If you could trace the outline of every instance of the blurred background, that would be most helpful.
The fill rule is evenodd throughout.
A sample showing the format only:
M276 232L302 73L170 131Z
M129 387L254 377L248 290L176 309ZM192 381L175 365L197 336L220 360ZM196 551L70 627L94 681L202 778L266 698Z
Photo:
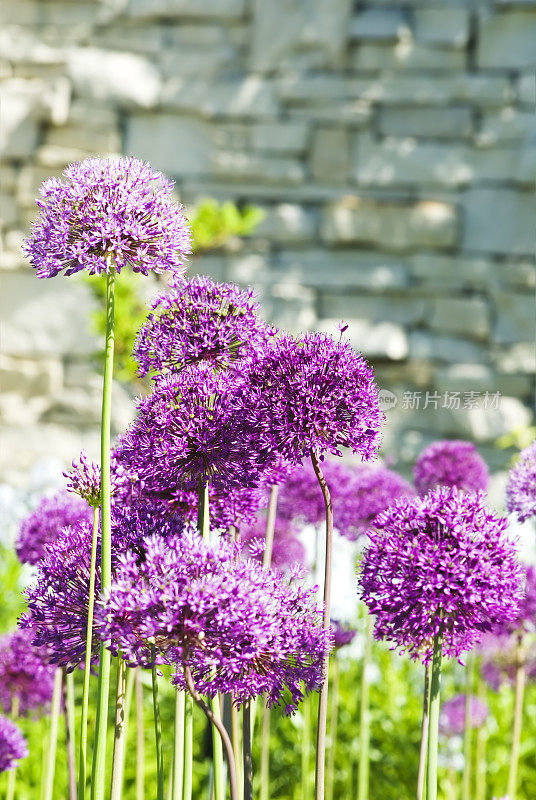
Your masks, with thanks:
M172 177L190 216L206 199L236 204L232 207L203 203L197 252L189 270L256 287L267 318L290 330L319 329L335 332L341 318L349 323L348 336L375 366L388 418L383 448L404 466L434 437L473 438L493 469L504 467L513 451L494 447L497 437L530 424L534 395L534 245L536 138L533 113L536 54L536 3L529 0L443 3L396 0L354 3L349 0L113 0L96 2L13 0L3 5L1 41L2 205L1 310L3 325L1 365L3 433L0 480L26 486L31 468L53 454L67 464L83 445L96 454L100 391L94 357L101 344L92 312L98 305L98 287L73 278L38 281L19 250L36 210L35 199L42 180L61 173L67 162L119 152L139 156ZM140 307L155 288L145 281L127 288L122 320L142 321ZM128 368L115 394L115 427L122 430L132 411Z

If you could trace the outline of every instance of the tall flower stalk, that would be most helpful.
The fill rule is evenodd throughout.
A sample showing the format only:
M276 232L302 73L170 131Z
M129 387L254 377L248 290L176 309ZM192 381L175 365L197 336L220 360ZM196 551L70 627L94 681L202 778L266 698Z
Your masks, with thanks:
M44 780L44 792L43 796L44 800L52 800L53 796L53 792L56 758L59 721L61 705L62 683L62 670L58 668L55 675L52 701L50 717L50 726L49 739Z
M437 800L437 783L438 749L439 720L442 654L442 636L439 632L434 638L430 685L430 709L428 739L427 774L427 800Z
M75 707L74 684L74 677L72 672L68 673L64 670L63 673L63 707L65 722L67 758L68 768L69 794L70 800L76 800L77 796L76 768L74 744L75 722Z
M517 792L517 784L522 725L523 707L525 680L525 668L523 646L523 636L519 633L516 652L515 694L514 705L514 714L512 730L512 741L508 782L508 794L509 800L516 800Z
M466 665L464 731L464 762L462 792L462 800L471 800L472 770L472 716L473 694L473 688L475 665L475 656L474 652L470 652L467 657Z
M79 762L78 795L78 800L84 800L86 791L87 773L87 739L89 695L93 634L93 624L95 591L97 546L99 529L99 508L95 505L93 523L89 580L88 607L86 642L84 669L80 731Z
M181 800L183 788L184 760L184 738L185 716L185 693L177 689L175 700L174 730L173 745L172 779L171 784L171 800Z
M421 729L421 739L419 755L419 760L417 784L416 800L423 800L426 769L426 757L428 745L429 716L430 706L430 689L431 669L429 664L425 664L425 669L422 718Z
M140 667L136 667L135 672L135 693L136 715L136 800L144 800L145 793L144 788L145 747L144 738L144 720L143 697L143 687L141 679L141 671Z
M122 793L124 761L124 754L126 731L126 718L125 714L126 698L126 664L119 653L117 659L116 684L115 725L110 800L120 800Z
M358 788L358 800L368 800L369 788L369 761L370 739L370 716L369 693L369 681L368 670L371 659L373 632L373 622L371 616L365 608L365 646L362 663L361 695L360 718L359 747Z

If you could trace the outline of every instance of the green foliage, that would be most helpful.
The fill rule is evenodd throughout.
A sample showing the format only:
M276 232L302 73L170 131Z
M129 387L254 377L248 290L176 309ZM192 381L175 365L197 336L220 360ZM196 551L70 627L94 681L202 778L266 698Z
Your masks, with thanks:
M17 619L25 609L25 603L21 591L23 583L23 567L13 549L0 545L0 634L12 630L16 625Z
M192 245L193 253L198 254L219 248L232 238L250 235L263 218L265 213L259 208L254 206L246 206L241 209L231 202L219 202L209 199L203 201L193 210L190 221L192 232ZM136 379L137 365L131 354L136 340L137 334L146 317L147 308L141 292L142 283L148 279L124 269L115 284L115 329L114 376L118 381L129 382ZM97 303L97 310L93 312L91 321L94 332L103 340L106 329L105 305L106 301L107 280L105 276L83 276L82 280L88 285ZM104 359L102 353L98 357Z
M515 448L519 450L522 450L529 446L536 438L536 427L532 426L522 426L515 429L508 433L503 435L497 439L496 444L499 449Z

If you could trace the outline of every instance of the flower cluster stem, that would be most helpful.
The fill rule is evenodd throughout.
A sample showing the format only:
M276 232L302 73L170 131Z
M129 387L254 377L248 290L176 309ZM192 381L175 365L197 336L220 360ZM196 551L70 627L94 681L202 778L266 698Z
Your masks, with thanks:
M125 714L126 686L126 665L124 660L119 652L117 658L115 724L111 786L110 800L121 800L123 778L124 754L126 729Z
M301 772L302 794L302 800L309 800L310 796L310 775L309 771L310 767L311 731L311 699L310 695L306 695L303 700L302 704L303 724L303 730L301 748Z
M76 771L76 766L74 746L75 714L74 679L73 673L68 673L63 669L62 691L64 716L65 722L69 791L69 796L70 800L76 800L77 796Z
M237 707L232 702L232 698L229 694L229 698L231 705L230 714L231 712L231 734L233 751L235 756L235 763L237 775L237 781L239 796L243 798L243 776L242 749L239 714Z
M369 784L369 761L370 739L370 717L369 694L369 681L368 672L371 659L373 632L373 623L371 615L365 610L365 646L362 664L361 697L360 716L359 751L358 784L358 800L368 800Z
M249 700L243 704L243 753L244 775L244 792L243 794L244 800L253 800L253 779L252 756L251 743L252 745L251 718L251 708Z
M152 684L152 692L155 736L157 776L157 800L164 800L164 776L163 763L162 738L160 712L158 693L158 677L156 664L154 662L151 670ZM153 651L153 658L156 656Z
M265 549L263 555L263 566L266 568L270 568L271 564L275 529L278 495L278 486L274 484L271 488L268 508L267 513L265 537Z
M121 792L123 791L125 776L125 767L124 769L126 755L126 751L128 744L129 729L131 718L132 699L133 695L136 673L136 668L128 668L126 672L126 695L125 704L124 727L124 733L125 745L122 756L123 763L121 781Z
M427 793L426 800L437 800L438 745L439 725L440 697L442 653L442 636L439 634L434 637L430 687L430 705L427 766Z
M425 668L422 717L421 732L421 737L417 784L416 800L423 800L426 769L426 758L428 743L429 720L430 704L430 690L431 666L426 663Z
M57 668L55 674L50 717L50 734L49 743L44 781L44 800L52 800L53 794L58 733L60 710L61 706L62 684L63 677L61 668Z
M145 763L144 758L144 720L143 697L143 688L141 678L141 670L138 666L135 670L135 691L136 713L136 800L144 800L144 767Z
M7 783L6 800L14 800L15 795L17 768L16 766L8 773ZM13 695L11 703L11 717L13 721L17 721L19 710L19 699L17 695Z
M191 800L192 795L193 759L193 699L190 694L186 694L185 701L184 749L184 768L183 779L182 800Z
M259 800L270 800L270 733L271 711L264 699L262 707L262 728L261 751L260 778L260 791Z
M315 453L311 453L312 464L324 498L326 521L326 545L325 560L323 624L325 629L329 629L330 624L332 568L333 532L333 510L330 491L322 471L318 457ZM319 695L315 779L315 800L324 800L326 735L328 702L329 670L329 651L324 655L323 670L323 680Z
M335 654L333 660L331 695L330 722L330 747L328 755L327 780L326 783L326 800L333 800L335 776L336 751L338 720L339 684L339 663Z
M475 795L475 800L485 800L486 790L486 756L487 726L484 724L478 728L476 742L476 772ZM484 706L486 703L486 686L483 680L479 678L478 683L478 695Z
M465 698L464 721L464 765L462 789L462 800L471 800L472 756L472 706L475 660L474 652L470 652L467 657L465 679Z
M525 683L526 677L522 635L519 634L516 652L515 698L514 701L514 714L512 734L512 743L508 782L508 796L509 800L516 800L517 790L517 778L521 738L524 694Z
M173 751L172 783L171 796L172 800L181 800L182 796L183 788L184 758L184 740L185 718L185 693L177 690L175 700L174 734Z
M105 353L101 427L101 589L109 589L111 582L111 496L110 463L111 409L114 345L115 301L115 274L112 257L108 256ZM97 721L95 735L95 745L92 776L92 800L104 800L106 757L106 743L110 678L110 653L103 644L100 648L99 659L99 671L97 705Z

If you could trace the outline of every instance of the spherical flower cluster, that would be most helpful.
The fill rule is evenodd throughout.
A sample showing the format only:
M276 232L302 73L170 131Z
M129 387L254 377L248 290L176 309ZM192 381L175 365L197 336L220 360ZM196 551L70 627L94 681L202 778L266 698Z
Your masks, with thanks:
M414 467L415 486L421 495L438 486L448 486L471 492L487 489L489 478L489 472L486 464L471 442L456 440L445 440L432 443L419 456Z
M204 275L176 284L170 291L160 294L152 304L152 310L139 332L133 355L139 365L139 374L143 376L152 373L178 372L188 366L202 362L208 362L216 368L226 368L249 352L260 349L270 335L275 334L257 315L259 307L252 290L243 290L232 284L217 284Z
M357 631L356 629L347 627L336 620L331 620L333 640L335 649L338 650L343 647L348 646L355 638Z
M18 761L28 756L28 750L26 741L19 728L8 718L0 716L0 773L12 770L17 767Z
M262 469L251 435L242 425L234 410L232 387L225 373L215 374L211 368L199 366L185 371L178 376L165 377L158 382L153 393L138 400L138 417L118 443L115 454L121 464L143 476L144 490L147 494L172 500L177 487L181 489L196 489L200 483L209 483L217 490L225 491L234 487L255 487Z
M362 535L369 529L377 515L393 504L397 500L403 498L411 499L416 495L412 486L399 474L382 466L372 466L364 465L357 468L351 487L351 502L353 509L353 525L351 529Z
M113 268L118 272L126 266L147 275L150 270L159 273L169 270L178 273L184 272L183 259L191 251L189 228L180 206L173 202L171 196L173 183L145 163L134 158L108 159L91 158L71 165L64 171L65 182L54 177L45 181L40 190L42 199L36 201L41 211L23 248L40 278L50 278L62 273L68 276L85 269L90 274L110 273Z
M478 648L482 657L481 670L482 677L494 691L499 691L502 684L507 683L513 687L515 682L517 668L521 662L524 667L526 679L532 681L536 680L536 642L532 639L526 641L519 647L519 636L505 631L485 634Z
M301 681L308 691L316 688L322 679L322 659L330 643L330 635L322 626L322 615L314 600L315 590L303 586L293 574L285 578L275 570L266 570L252 560L239 558L237 546L223 539L214 544L204 542L195 531L165 541L155 536L146 541L146 559L140 563L129 552L122 555L117 573L100 613L103 633L113 652L120 651L130 663L149 665L159 658L178 667L174 681L183 688L182 668L186 665L190 668L197 691L213 697L217 691L230 693L237 705L266 691L270 703L280 703L286 686L292 696L291 711L302 697Z
M388 640L409 653L412 658L420 658L427 664L432 658L434 637L441 637L443 655L458 657L480 640L482 634L501 621L515 619L522 594L522 572L513 543L506 534L507 522L486 508L481 494L471 495L453 488L440 487L422 498L400 500L376 517L373 530L369 533L370 544L364 554L360 576L361 596L375 618L375 638Z
M509 512L515 514L521 523L536 515L536 441L522 451L516 463L510 472L506 490L506 504Z
M378 445L379 431L383 416L378 404L378 396L372 370L360 354L355 352L348 343L334 341L331 337L321 334L309 334L299 339L287 335L276 339L258 358L251 358L245 375L239 411L256 432L258 446L264 446L267 451L276 451L291 463L299 464L313 452L320 456L327 451L340 456L340 447L348 447L364 460L372 458Z
M466 698L464 694L458 694L444 703L441 709L439 721L439 730L445 736L450 736L463 735L465 728L465 704ZM477 728L484 724L488 716L489 712L488 708L485 702L474 696L470 697L470 724L472 728Z
M32 643L32 632L28 630L18 630L0 637L0 703L6 713L11 713L14 707L14 700L18 715L26 715L30 712L45 711L52 698L55 669L49 662L47 649L35 647Z
M83 502L77 498L71 496L66 492L62 491L51 497L44 497L36 509L22 521L16 543L16 550L21 562L35 565L43 558L45 545L54 541L65 526L91 520L92 516L91 509Z
M287 570L298 564L304 567L306 558L305 548L297 535L297 531L292 525L283 520L276 520L271 555L271 566L281 571ZM240 531L240 540L243 545L243 556L253 558L263 564L266 529L266 518L260 517L254 524Z

